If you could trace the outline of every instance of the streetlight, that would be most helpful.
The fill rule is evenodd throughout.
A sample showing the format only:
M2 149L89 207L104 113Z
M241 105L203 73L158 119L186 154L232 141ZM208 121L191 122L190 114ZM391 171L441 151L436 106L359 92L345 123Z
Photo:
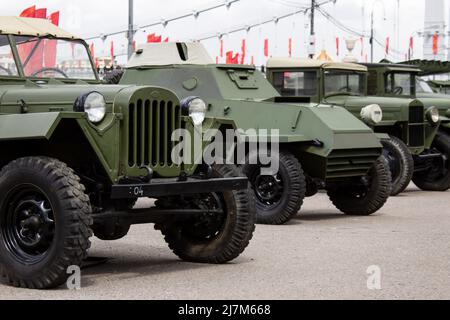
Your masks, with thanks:
M371 35L370 39L371 49L371 61L373 64L374 54L374 13L375 5L380 2L383 8L383 20L386 20L386 12L384 4L381 0L377 0L372 3L371 17Z

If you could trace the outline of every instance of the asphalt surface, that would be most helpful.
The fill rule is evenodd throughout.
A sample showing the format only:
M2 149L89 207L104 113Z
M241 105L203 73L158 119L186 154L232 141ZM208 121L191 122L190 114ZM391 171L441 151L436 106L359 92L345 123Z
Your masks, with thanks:
M162 236L149 225L133 227L128 237L114 242L105 242L95 239L89 256L107 258L106 262L82 270L82 289L75 291L63 288L47 291L37 291L12 288L0 284L0 299L450 299L450 193L426 193L411 187L403 195L390 199L387 205L378 213L370 217L348 217L341 214L332 206L324 193L306 201L301 214L288 225L280 226L258 226L254 238L244 254L231 263L224 265L201 265L181 262L173 255L164 242ZM381 290L368 290L367 283L369 266L379 266L381 273Z

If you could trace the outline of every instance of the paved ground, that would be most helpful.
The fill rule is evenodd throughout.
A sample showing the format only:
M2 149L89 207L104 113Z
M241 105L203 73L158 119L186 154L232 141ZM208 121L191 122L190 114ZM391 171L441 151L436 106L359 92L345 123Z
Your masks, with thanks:
M381 212L371 217L357 218L344 216L334 209L323 193L307 201L301 215L287 226L258 226L255 236L250 246L240 258L230 264L219 266L190 264L178 261L166 246L161 236L150 226L135 226L127 238L114 242L94 241L90 256L110 258L107 263L83 270L83 288L77 292L61 289L43 292L17 289L0 285L0 298L5 299L248 299L365 299L373 298L390 299L450 299L450 193L425 193L411 187L404 195L391 199ZM382 290L367 290L367 268L373 265L380 266Z

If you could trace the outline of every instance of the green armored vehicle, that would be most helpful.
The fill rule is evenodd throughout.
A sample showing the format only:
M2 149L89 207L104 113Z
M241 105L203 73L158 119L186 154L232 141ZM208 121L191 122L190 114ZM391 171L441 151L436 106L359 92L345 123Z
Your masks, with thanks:
M269 60L267 67L267 75L269 80L282 96L293 101L306 101L318 103L322 103L344 107L357 117L373 128L380 138L384 147L384 153L389 162L392 176L392 195L396 195L404 191L409 184L414 174L414 161L418 163L435 155L431 152L431 145L438 129L439 119L434 116L436 112L435 108L426 109L423 102L412 97L376 96L367 96L367 67L358 64L344 63L337 63L306 59L282 58L274 58ZM374 110L383 120L375 122L367 114L368 110ZM431 166L419 168L422 170L432 170Z
M180 95L198 95L204 97L209 103L207 115L221 121L234 123L243 131L241 144L247 144L252 138L251 129L277 130L279 170L273 174L263 172L264 166L257 155L247 148L247 160L237 162L243 165L255 193L258 222L269 224L281 224L288 221L297 214L306 196L313 196L320 189L326 189L335 206L348 215L369 215L381 209L390 194L390 176L386 161L382 156L382 147L372 130L343 108L313 103L291 103L279 95L263 74L252 66L238 65L216 65L201 44L191 43L169 43L165 44L151 44L139 49L129 62L125 72L117 72L108 79L110 83L165 86ZM267 139L257 131L257 139Z
M437 191L447 191L450 187L450 98L432 93L432 89L424 82L422 82L418 76L421 70L410 65L398 64L378 63L380 64L365 64L368 68L369 72L368 81L368 91L369 95L373 95L389 97L400 97L410 99L419 99L424 105L426 111L426 119L431 126L430 131L438 127L432 123L440 122L439 131L434 139L430 149L418 156L414 156L415 167L413 179L414 183L420 188L424 190Z
M206 103L198 97L179 96L164 87L127 85L117 86L102 85L95 70L88 46L80 39L41 19L0 17L0 142L0 272L8 284L20 287L44 289L58 286L66 282L68 267L81 265L89 249L92 232L102 240L115 240L125 236L132 224L154 223L156 229L161 231L170 248L183 260L204 263L222 263L232 260L242 253L252 237L255 220L254 202L246 178L232 165L209 165L186 161L175 163L170 153L174 143L170 138L174 129L183 128L188 132L221 127L220 119L205 118ZM146 209L132 210L136 199L145 197L157 199L156 205Z

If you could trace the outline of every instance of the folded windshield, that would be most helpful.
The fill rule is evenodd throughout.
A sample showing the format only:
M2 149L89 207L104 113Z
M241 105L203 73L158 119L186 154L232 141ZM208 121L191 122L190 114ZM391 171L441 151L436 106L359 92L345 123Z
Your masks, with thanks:
M88 50L81 42L58 39L39 38L26 36L16 36L15 39L20 59L24 72L25 76L29 77L50 78L64 78L75 79L96 80L95 72L88 54Z

